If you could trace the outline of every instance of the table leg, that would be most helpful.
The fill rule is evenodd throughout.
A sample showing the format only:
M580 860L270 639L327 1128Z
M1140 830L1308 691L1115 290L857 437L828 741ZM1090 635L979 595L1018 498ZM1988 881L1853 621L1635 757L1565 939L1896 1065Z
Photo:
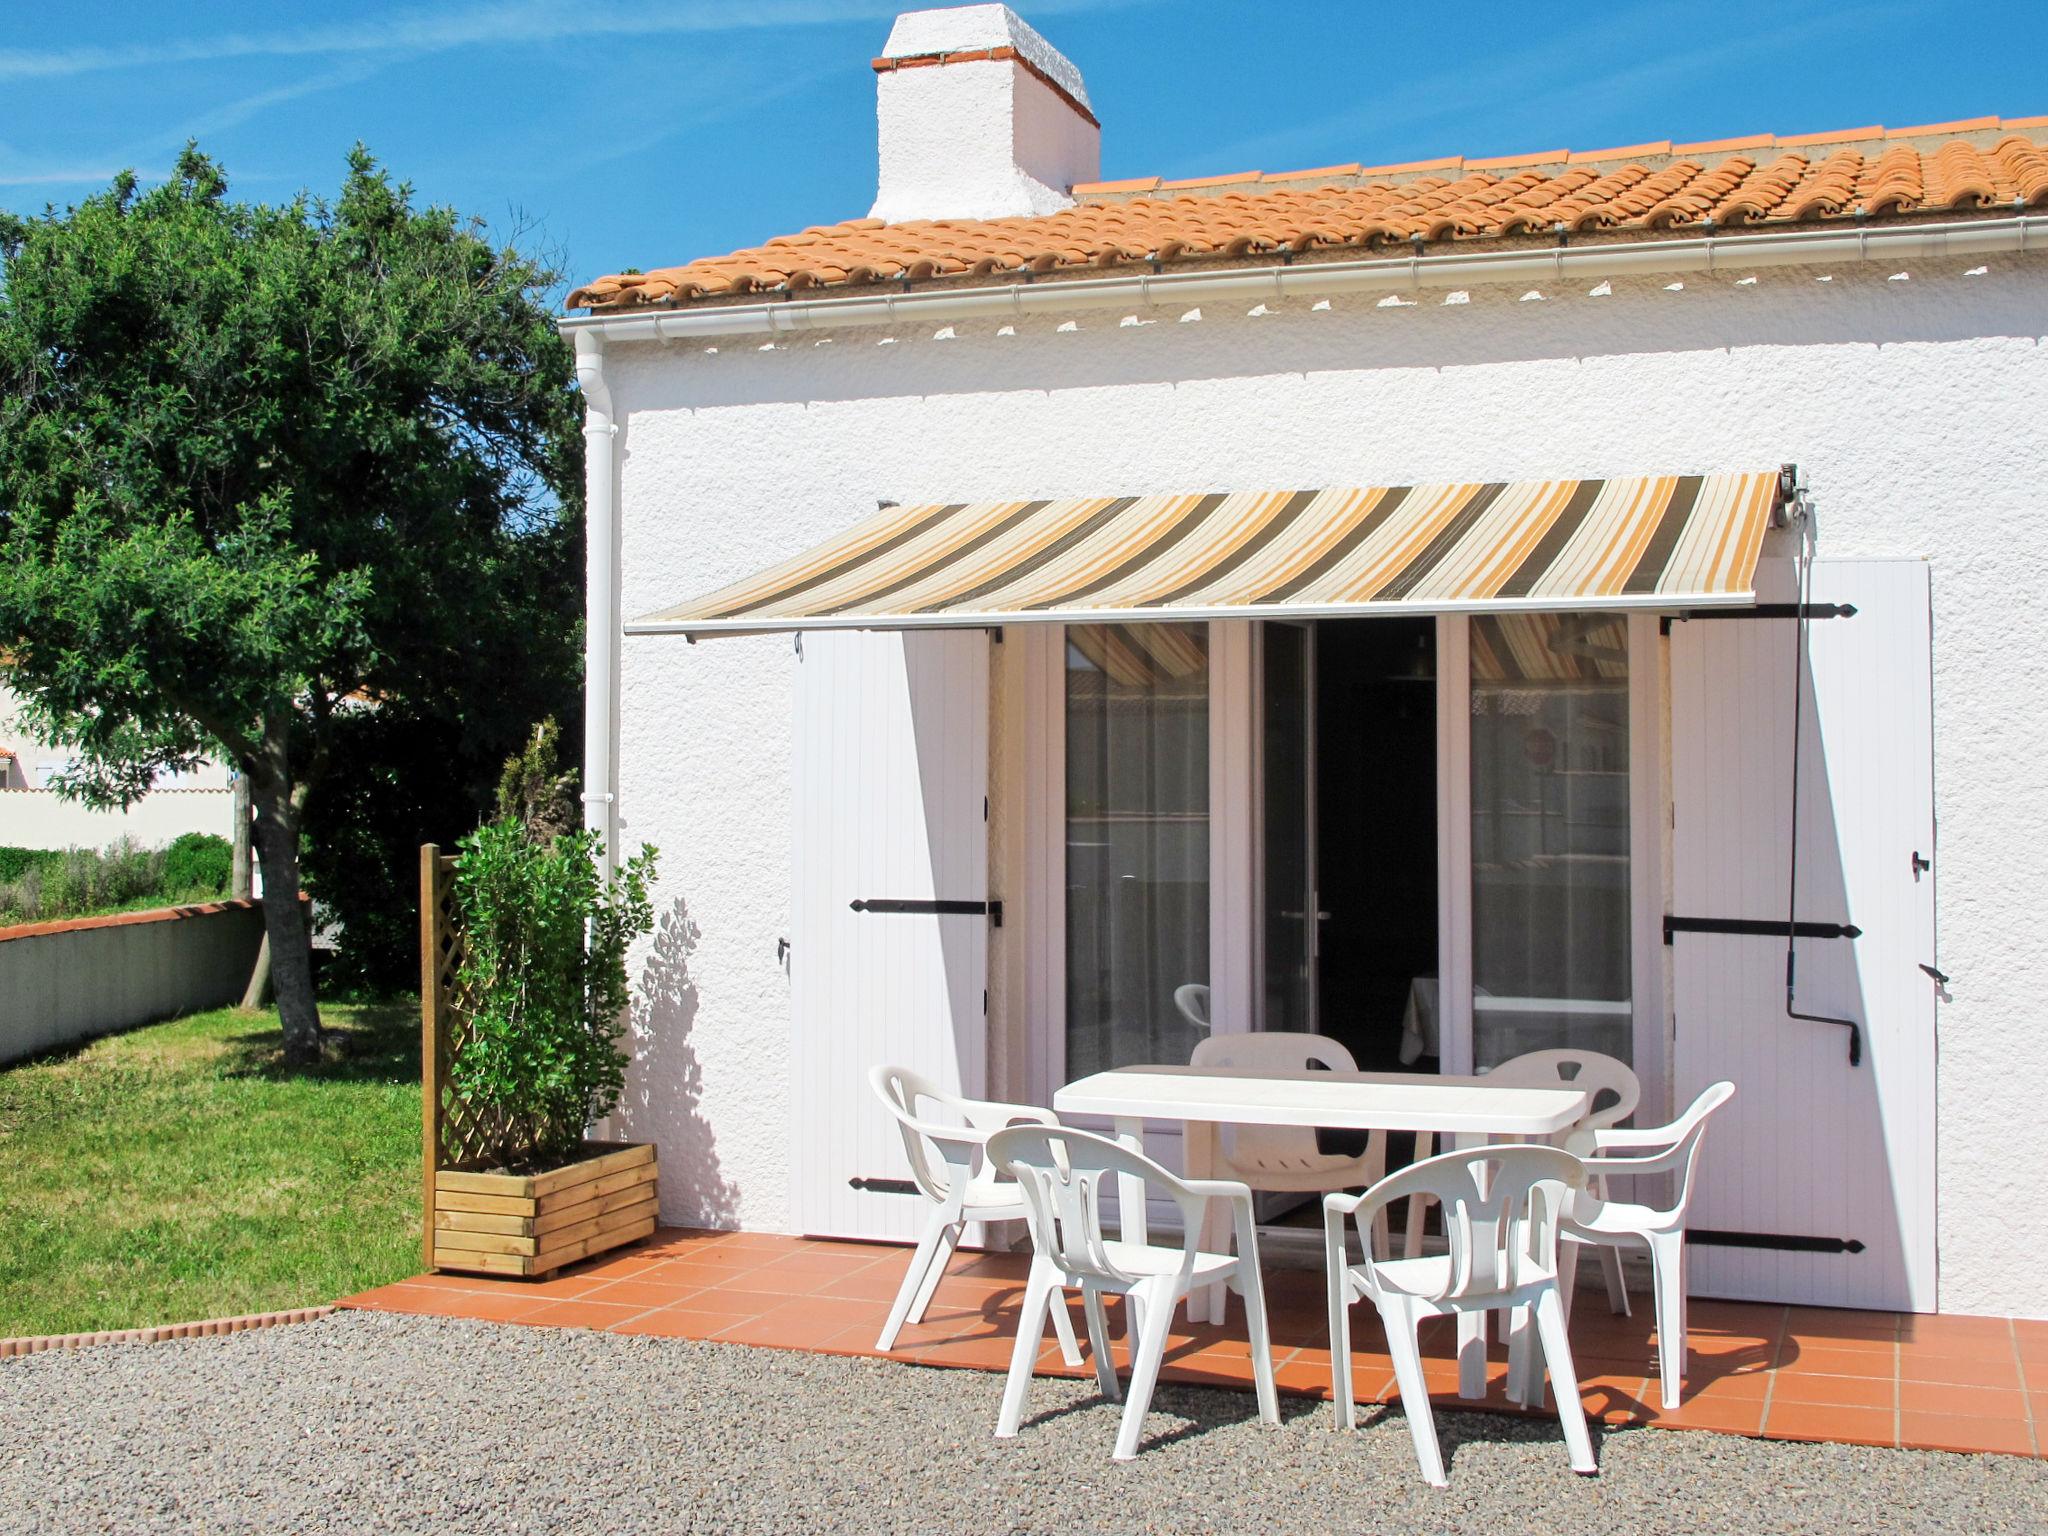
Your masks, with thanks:
M1214 1122L1185 1122L1183 1128L1184 1164L1185 1177L1191 1180L1205 1180L1215 1177L1218 1133ZM1190 1322L1199 1321L1205 1314L1209 1322L1220 1324L1224 1318L1227 1288L1219 1282L1193 1290L1188 1297L1188 1314ZM1222 1252L1229 1243L1228 1217L1217 1200L1205 1201L1202 1231L1198 1236L1198 1246L1203 1251Z
M1144 1180L1131 1175L1119 1175L1118 1186L1120 1231L1123 1241L1142 1245L1148 1242ZM1144 1150L1142 1118L1117 1117L1114 1121L1115 1140L1141 1155Z

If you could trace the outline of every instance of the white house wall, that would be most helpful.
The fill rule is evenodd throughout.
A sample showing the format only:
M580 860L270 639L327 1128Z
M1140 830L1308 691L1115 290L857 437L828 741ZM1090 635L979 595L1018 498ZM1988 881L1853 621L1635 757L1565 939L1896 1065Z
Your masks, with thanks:
M2047 980L2038 892L2048 881L2048 716L2033 698L2048 661L2042 610L2048 403L2048 265L2014 257L1973 275L1962 261L1911 269L1799 269L1614 283L1611 292L1498 290L1383 308L1370 297L1256 313L1101 312L998 328L860 330L781 343L613 345L605 361L621 423L622 614L630 618L740 577L872 511L877 501L1711 470L1798 462L1812 485L1822 553L1931 556L1934 588L1940 966L1955 979L1941 1022L1941 1291L1943 1308L2048 1314L2048 1206L2027 1197L2048 1157L2038 1086L2048 1079L2048 1035L2036 1023ZM774 1229L787 1223L789 987L775 945L789 929L791 639L626 638L622 651L619 789L626 842L663 848L662 911L688 910L695 947L670 934L642 953L657 992L630 1126L663 1141L664 1215Z

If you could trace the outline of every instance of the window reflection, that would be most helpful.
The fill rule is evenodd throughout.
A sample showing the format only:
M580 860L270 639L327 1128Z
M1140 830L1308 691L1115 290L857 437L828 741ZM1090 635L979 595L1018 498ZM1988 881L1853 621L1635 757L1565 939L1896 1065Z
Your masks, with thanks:
M1175 990L1209 981L1209 657L1206 625L1162 624L1069 626L1066 660L1067 1074L1070 1079L1124 1064L1185 1061L1202 1032L1175 1000Z
M1483 1068L1533 1049L1568 1046L1598 1050L1626 1061L1631 1057L1628 648L1625 618L1604 615L1531 614L1476 617L1470 626L1475 1062Z

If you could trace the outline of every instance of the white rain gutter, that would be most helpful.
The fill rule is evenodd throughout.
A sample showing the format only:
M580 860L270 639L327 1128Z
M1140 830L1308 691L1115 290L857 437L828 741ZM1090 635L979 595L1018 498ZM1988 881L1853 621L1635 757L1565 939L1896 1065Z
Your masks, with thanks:
M651 341L832 330L851 326L986 319L993 322L1080 309L1319 298L1363 290L1446 289L1500 282L1562 281L1697 271L1741 271L1775 266L1904 261L2048 251L2048 216L2018 216L1927 224L1793 230L1507 251L1445 251L1411 256L1073 279L1005 280L978 287L929 289L812 300L785 298L762 303L596 314L557 322L580 342L594 333L612 342Z
M613 790L612 753L617 646L618 642L615 478L614 465L616 432L611 395L601 371L605 336L587 328L574 336L575 372L585 402L586 482L586 660L583 777L584 826L601 838L601 872L608 878L616 867L616 802Z

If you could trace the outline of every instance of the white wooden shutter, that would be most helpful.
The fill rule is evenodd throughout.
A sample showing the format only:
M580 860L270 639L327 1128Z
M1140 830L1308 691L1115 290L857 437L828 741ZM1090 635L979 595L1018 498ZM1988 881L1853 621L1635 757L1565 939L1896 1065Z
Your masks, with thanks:
M1709 1237L1689 1245L1690 1284L1700 1294L1791 1302L1931 1310L1935 1304L1935 986L1919 965L1934 962L1934 871L1914 862L1934 859L1931 760L1932 710L1928 571L1923 561L1817 561L1811 601L1855 606L1855 615L1813 620L1801 736L1798 919L1860 928L1859 938L1800 938L1796 954L1799 1010L1854 1019L1862 1032L1862 1064L1850 1065L1848 1030L1786 1016L1784 937L1678 932L1673 937L1675 1103L1682 1107L1706 1084L1726 1077L1738 1091L1709 1130L1689 1224ZM1786 619L1732 619L1674 623L1671 646L1673 912L1681 917L1784 921L1787 903L1796 624ZM1795 601L1793 564L1775 560L1758 569L1759 603ZM1740 1235L1758 1247L1711 1240L1714 1233Z
M914 1238L925 1213L922 1198L887 1187L908 1178L900 1136L866 1081L870 1066L893 1061L970 1098L985 1094L987 921L984 915L855 911L854 902L981 902L987 899L988 636L978 631L804 635L796 692L792 968L794 1036L792 1212L800 1232L859 1238Z

